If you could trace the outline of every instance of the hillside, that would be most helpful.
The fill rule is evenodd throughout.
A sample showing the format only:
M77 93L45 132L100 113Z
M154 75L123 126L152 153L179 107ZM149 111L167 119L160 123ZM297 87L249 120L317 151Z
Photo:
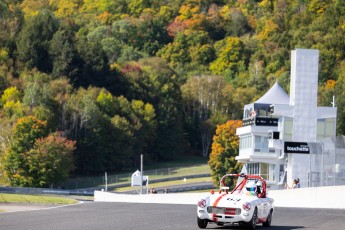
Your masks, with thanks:
M334 94L338 110L337 133L345 134L345 99L344 95L345 52L343 39L345 34L345 2L340 0L292 0L128 0L111 1L107 0L1 0L0 5L0 107L1 175L0 182L4 184L44 187L59 184L71 175L77 176L97 175L106 171L115 173L139 167L140 154L145 154L145 164L172 161L182 155L198 155L207 159L216 127L230 120L241 120L243 106L262 96L276 81L289 92L290 51L296 48L320 49L319 86L319 105L329 106ZM59 165L52 170L52 161Z

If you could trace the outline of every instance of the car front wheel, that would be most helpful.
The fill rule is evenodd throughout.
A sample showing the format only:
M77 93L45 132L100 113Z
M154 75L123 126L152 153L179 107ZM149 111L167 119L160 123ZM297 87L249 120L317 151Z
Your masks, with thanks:
M263 226L268 227L272 226L271 225L272 217L273 210L271 209L269 214L268 214L266 222L263 223Z
M252 217L248 224L249 229L254 230L256 228L257 218L257 209L256 207L253 213Z
M201 219L198 217L197 216L197 221L198 227L203 229L207 227L208 221L207 219Z

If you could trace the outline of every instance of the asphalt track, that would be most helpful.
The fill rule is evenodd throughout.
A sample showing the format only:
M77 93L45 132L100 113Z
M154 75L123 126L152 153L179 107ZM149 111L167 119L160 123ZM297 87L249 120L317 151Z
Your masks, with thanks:
M122 203L87 202L80 204L56 208L45 209L43 210L0 213L0 230L7 230L86 230L103 229L108 230L112 229L117 230L159 230L166 229L170 230L194 229L198 229L196 222L196 206L192 205L141 204ZM260 225L256 229L284 230L301 229L325 229L329 230L344 229L345 210L329 209L306 209L284 208L276 208L273 218L272 227L266 229ZM239 226L229 226L219 227L214 224L209 224L208 229L239 229Z

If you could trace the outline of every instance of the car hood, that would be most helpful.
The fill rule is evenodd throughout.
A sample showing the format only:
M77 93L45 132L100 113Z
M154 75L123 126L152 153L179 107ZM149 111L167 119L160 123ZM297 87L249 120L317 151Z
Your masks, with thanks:
M259 198L258 197L253 195L239 194L228 194L224 193L222 194L218 194L214 193L216 194L211 195L208 200L210 206L227 207L242 207L242 204L246 202L254 202L259 200Z

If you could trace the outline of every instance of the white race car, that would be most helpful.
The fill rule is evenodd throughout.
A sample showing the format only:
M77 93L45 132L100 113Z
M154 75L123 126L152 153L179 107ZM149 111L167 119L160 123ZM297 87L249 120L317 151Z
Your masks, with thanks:
M223 176L220 182L220 190L216 193L212 190L210 196L205 197L198 202L197 215L197 223L200 228L206 228L209 222L213 222L220 226L221 226L227 223L243 225L250 229L255 229L257 224L261 223L267 227L271 226L273 211L273 199L266 196L266 183L264 179L257 175L233 174L228 174ZM235 187L232 191L229 191L229 187L224 186L227 179L237 179L237 183Z

